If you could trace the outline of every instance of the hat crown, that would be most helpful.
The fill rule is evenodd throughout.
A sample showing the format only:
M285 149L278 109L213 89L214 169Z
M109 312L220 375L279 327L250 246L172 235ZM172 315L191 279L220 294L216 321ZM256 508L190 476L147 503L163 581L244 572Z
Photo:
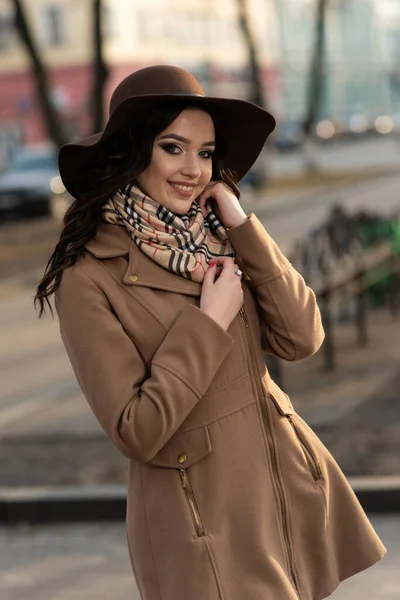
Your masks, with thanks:
M122 102L128 98L136 96L147 95L184 94L205 96L204 92L195 77L183 69L173 66L162 65L147 67L134 72L123 79L113 92L110 102L110 116Z

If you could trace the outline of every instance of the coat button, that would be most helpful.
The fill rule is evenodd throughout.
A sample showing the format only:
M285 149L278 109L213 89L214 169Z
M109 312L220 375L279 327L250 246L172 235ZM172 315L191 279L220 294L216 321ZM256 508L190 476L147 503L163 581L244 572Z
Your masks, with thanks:
M182 454L178 456L178 461L180 464L184 463L187 459L187 455L183 454Z
M133 274L128 277L129 281L134 282L136 282L138 280L138 276L135 274Z

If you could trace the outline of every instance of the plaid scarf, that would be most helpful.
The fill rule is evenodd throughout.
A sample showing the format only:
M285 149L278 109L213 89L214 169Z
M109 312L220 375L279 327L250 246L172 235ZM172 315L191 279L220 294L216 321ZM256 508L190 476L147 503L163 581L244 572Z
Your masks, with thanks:
M102 206L102 217L106 222L122 225L129 232L137 246L149 257L163 267L185 278L198 282L202 282L209 263L212 258L219 256L235 256L234 252L227 235L226 230L208 204L206 204L207 216L204 217L200 206L195 200L186 214L182 215L177 215L142 193L138 187L128 184L121 189Z

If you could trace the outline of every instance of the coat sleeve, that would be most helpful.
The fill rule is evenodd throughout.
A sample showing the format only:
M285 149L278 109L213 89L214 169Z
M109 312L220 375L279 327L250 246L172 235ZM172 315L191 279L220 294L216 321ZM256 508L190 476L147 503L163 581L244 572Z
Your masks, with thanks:
M314 292L306 285L304 279L293 267L267 232L255 214L251 214L244 223L228 231L229 237L236 253L242 258L244 271L251 280L259 307L261 326L261 341L263 350L280 358L289 361L299 360L315 353L323 342L324 336L320 313Z
M202 397L233 345L232 337L213 320L193 305L188 306L177 318L154 355L151 365L146 367L137 348L115 315L104 293L80 268L72 267L64 272L60 286L56 293L56 309L58 314L61 335L77 379L84 394L100 424L106 433L124 455L147 462L153 458L174 433Z

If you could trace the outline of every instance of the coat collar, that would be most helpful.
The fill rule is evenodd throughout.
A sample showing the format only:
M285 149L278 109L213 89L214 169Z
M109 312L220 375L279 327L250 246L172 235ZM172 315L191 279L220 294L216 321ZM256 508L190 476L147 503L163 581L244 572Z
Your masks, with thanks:
M118 225L101 222L98 227L95 237L90 240L85 246L87 250L97 258L102 259L120 257L128 254L131 240L128 232Z
M127 231L122 226L106 223L100 223L95 237L86 244L86 250L100 260L127 256L127 265L122 280L123 285L132 289L136 287L147 287L194 296L201 296L202 283L193 282L165 269L146 256L136 245Z

